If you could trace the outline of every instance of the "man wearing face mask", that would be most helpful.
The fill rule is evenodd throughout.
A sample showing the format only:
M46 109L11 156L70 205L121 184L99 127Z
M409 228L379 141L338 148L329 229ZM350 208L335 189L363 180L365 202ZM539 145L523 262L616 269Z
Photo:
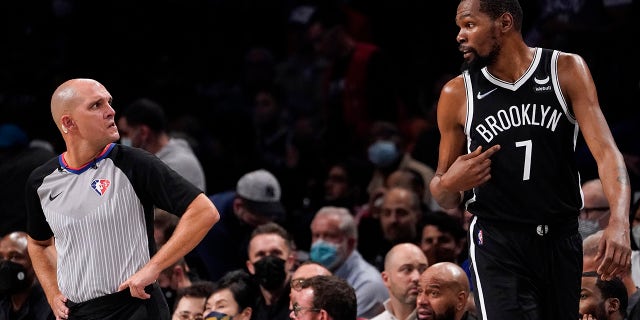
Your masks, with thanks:
M388 292L382 280L380 272L372 265L365 261L357 249L357 226L352 216L347 209L338 207L323 207L316 214L311 224L312 242L310 253L310 259L321 264L348 283L355 289L357 301L357 317L371 318L384 311L383 302L389 298Z
M252 320L270 320L289 319L289 312L290 274L295 262L295 247L288 232L278 224L271 222L256 227L251 236L248 247L248 259L246 263L246 267L259 286L261 294L258 299Z
M50 320L55 318L46 298L43 290L35 275L27 249L27 234L23 232L12 232L0 239L0 319L7 320Z
M285 209L281 202L282 189L278 180L270 171L259 169L244 174L237 182L235 190L224 191L208 196L219 210L221 218L220 222L210 229L202 241L197 245L195 249L205 267L208 280L217 281L229 271L245 267L247 255L247 249L251 235L256 227L271 222L281 223L286 217Z
M384 182L390 174L399 169L409 169L419 173L423 178L425 185L429 184L434 175L434 170L425 164L413 158L410 153L406 151L401 133L395 125L387 122L380 121L373 124L371 132L371 143L368 148L368 158L375 168L371 179L367 188L367 192L371 195L377 194L380 189L384 187ZM427 204L431 210L435 210L440 207L432 200L429 188L425 188L422 197L423 202Z
M610 215L610 208L600 179L594 179L586 181L582 185L582 190L584 201L583 209L581 209L578 221L579 225L578 229L583 239L592 234L604 229L608 226Z

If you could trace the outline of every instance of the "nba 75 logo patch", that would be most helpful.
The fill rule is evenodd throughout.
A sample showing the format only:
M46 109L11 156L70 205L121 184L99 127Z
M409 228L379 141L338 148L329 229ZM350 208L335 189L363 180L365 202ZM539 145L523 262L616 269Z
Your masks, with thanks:
M101 196L105 194L107 190L110 185L110 181L106 179L96 179L91 183L91 187Z

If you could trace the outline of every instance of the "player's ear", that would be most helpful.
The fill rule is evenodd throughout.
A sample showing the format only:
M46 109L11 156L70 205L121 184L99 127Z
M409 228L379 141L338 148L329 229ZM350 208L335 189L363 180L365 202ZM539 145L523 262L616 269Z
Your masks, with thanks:
M513 16L509 13L503 13L498 20L500 24L500 31L501 29L503 33L514 27L514 21Z

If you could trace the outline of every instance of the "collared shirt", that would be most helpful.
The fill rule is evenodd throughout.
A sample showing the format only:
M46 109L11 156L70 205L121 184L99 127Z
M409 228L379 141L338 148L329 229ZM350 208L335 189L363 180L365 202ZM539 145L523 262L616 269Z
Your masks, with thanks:
M365 261L357 250L354 250L340 267L333 273L337 276L347 281L355 290L357 301L357 317L371 318L379 314L383 309L383 302L389 298L388 291L383 282L380 272L372 265Z
M417 314L415 309L404 319L399 319L393 314L393 310L390 299L387 299L384 303L384 305L385 311L373 318L370 319L373 320L417 320Z

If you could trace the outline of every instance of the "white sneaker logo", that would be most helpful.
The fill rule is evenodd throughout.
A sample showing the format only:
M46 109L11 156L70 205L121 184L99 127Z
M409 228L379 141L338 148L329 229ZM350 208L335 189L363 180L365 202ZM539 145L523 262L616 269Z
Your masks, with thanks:
M477 97L478 100L480 100L484 98L496 90L498 89L496 88L493 89L483 94L480 92L478 92Z
M545 77L547 78L542 79L538 79L534 77L534 80L536 84L541 85L547 84L549 81L549 76Z

